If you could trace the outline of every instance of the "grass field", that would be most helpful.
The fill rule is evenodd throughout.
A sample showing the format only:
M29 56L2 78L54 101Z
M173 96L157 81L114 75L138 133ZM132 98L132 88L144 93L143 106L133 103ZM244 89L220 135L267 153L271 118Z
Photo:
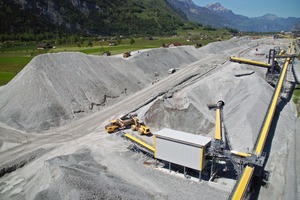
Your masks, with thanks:
M300 85L298 84L295 89L293 93L293 100L295 104L296 104L298 117L300 116Z
M0 85L4 85L8 83L13 77L17 75L17 73L21 71L24 67L25 66L30 62L33 57L34 56L23 55L25 54L19 53L4 53L6 54L1 53L0 56Z
M16 74L17 73L11 72L0 72L0 85L4 85L8 83L11 79L13 79Z

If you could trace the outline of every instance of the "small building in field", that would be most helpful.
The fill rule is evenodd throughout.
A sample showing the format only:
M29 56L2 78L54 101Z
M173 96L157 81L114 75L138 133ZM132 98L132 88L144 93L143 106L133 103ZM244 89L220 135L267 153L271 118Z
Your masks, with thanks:
M37 49L52 49L53 47L54 46L49 43L42 43L37 45Z
M168 47L172 47L181 46L181 43L177 42L173 42L169 44Z
M124 58L127 58L131 56L131 52L124 52L123 55Z

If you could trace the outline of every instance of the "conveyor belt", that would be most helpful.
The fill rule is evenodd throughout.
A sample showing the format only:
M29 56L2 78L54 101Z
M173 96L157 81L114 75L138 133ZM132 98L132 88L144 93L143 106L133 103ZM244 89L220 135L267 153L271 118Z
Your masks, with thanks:
M264 146L271 124L276 108L277 102L280 95L286 73L290 62L290 58L287 58L281 72L279 80L276 87L268 109L268 111L261 129L258 141L255 148L255 154L259 156L261 155L263 150ZM253 174L254 168L255 167L246 166L246 167L240 180L233 191L232 199L238 199L238 200L242 199L244 194L247 189Z
M270 103L269 106L267 113L264 120L263 125L260 131L259 137L255 147L255 154L259 157L262 153L268 133L271 125L272 121L276 108L277 103L283 86L286 74L291 60L290 58L286 58L284 65L282 68L279 80L277 84ZM252 178L252 175L254 171L254 167L250 166L246 166L243 173L242 177L236 185L231 194L231 199L235 200L239 200L242 199L245 193ZM292 44L289 50L289 54L291 51L293 44ZM281 51L280 53L282 54L285 52Z
M239 181L235 189L232 197L230 198L233 200L238 200L242 199L246 191L251 180L254 169L254 167L246 166L246 167L243 172L242 176Z
M125 133L124 136L135 142L140 145L152 151L153 152L155 152L155 148L152 146L151 146L143 141L127 133Z
M251 65L263 67L268 68L272 66L272 65L267 63L256 61L245 59L243 58L239 58L231 56L230 59L230 61L241 63L249 64Z
M285 53L285 50L281 50L278 55L281 56Z
M221 125L221 112L220 108L217 108L216 111L216 119L215 134L215 139L217 140L221 140L222 137L221 132L222 132L221 129L222 128Z
M263 150L264 146L271 124L276 108L277 102L281 92L284 81L287 71L290 62L290 58L287 58L281 72L279 80L276 86L275 91L271 100L263 125L260 132L258 141L255 148L255 154L260 156Z

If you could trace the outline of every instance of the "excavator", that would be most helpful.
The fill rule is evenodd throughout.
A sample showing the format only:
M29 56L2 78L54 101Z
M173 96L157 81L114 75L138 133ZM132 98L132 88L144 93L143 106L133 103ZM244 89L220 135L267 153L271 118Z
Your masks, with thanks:
M133 131L138 131L140 135L147 135L151 133L150 130L150 128L143 123L145 122L139 122L139 120L136 116L138 115L134 113L135 114L132 114L126 115L118 119L111 120L109 124L105 126L107 133L113 133L117 131L130 128L130 126Z

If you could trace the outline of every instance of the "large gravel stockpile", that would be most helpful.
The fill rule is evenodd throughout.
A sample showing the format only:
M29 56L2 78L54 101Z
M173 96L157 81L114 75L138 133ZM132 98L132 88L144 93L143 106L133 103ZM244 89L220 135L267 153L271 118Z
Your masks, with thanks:
M128 60L116 57L108 57L90 56L80 53L64 53L46 54L38 56L31 61L20 73L17 77L4 87L0 94L0 108L1 112L0 119L2 122L19 129L30 131L40 131L49 129L51 127L62 125L71 120L82 117L88 113L94 112L100 109L104 106L110 105L118 99L122 98L139 90L156 79L155 73L166 75L169 68L179 67L184 64L195 61L197 50L193 47L183 47L181 51L177 48L168 50L160 49L145 52L135 58ZM175 59L166 59L169 53ZM144 62L137 62L143 58ZM186 52L182 55L182 50ZM148 61L145 57L149 57Z
M145 193L140 189L117 177L115 177L107 171L106 167L101 165L94 160L90 153L90 150L86 149L82 149L72 154L55 157L49 160L45 161L44 167L40 169L34 178L28 183L29 187L28 190L29 190L27 198L30 199L40 200L47 199L150 199L150 195ZM43 183L43 185L37 185L37 183ZM48 188L44 186L49 185Z
M161 48L143 51L134 52L132 57L125 59L118 56L112 57L89 56L81 53L59 53L39 55L35 58L9 83L0 90L0 122L4 123L21 130L42 132L41 131L50 129L50 127L60 126L87 115L100 110L105 106L111 105L131 94L139 90L165 76L170 68L179 68L212 55L221 53L227 57L238 48L243 45L248 48L256 44L247 38L209 44L204 48L197 49L192 46L169 48Z
M210 133L213 138L213 133L215 117L215 111L209 111L207 105L222 100L226 103L223 110L224 118L224 122L227 129L229 138L232 145L233 149L245 152L251 151L255 143L272 95L272 87L263 79L255 73L238 76L234 76L240 71L241 75L245 70L233 68L239 64L232 63L228 63L226 67L231 70L222 71L193 84L177 93L174 94L172 98L168 98L161 100L157 100L150 108L146 114L145 120L152 127L159 129L166 127L177 130L184 131L196 134L206 135Z
M154 161L142 154L127 150L131 143L116 134L107 134L104 129L108 120L132 111L137 111L139 115L154 131L167 127L213 138L215 122L215 111L207 109L207 104L216 102L221 99L225 102L223 113L225 125L232 148L239 151L252 151L274 90L264 79L266 69L226 61L232 55L244 57L255 60L266 61L265 55L257 55L256 47L259 53L266 53L275 46L287 47L291 41L267 38L255 40L245 37L210 44L198 49L191 46L166 49L162 48L132 52L132 56L124 59L121 55L108 57L90 56L80 53L60 53L40 55L34 59L8 84L0 89L0 199L176 199L228 199L230 189L223 185L211 184L205 181L199 182L195 176L189 180L185 179L182 174L175 171L171 172L153 166ZM254 199L297 199L299 166L299 154L296 150L300 143L299 138L296 134L296 108L291 100L281 97L265 150L268 156L265 170L270 171L270 181L266 187L261 187ZM154 142L152 137L138 136L144 140ZM168 74L169 68L178 68L174 74Z

